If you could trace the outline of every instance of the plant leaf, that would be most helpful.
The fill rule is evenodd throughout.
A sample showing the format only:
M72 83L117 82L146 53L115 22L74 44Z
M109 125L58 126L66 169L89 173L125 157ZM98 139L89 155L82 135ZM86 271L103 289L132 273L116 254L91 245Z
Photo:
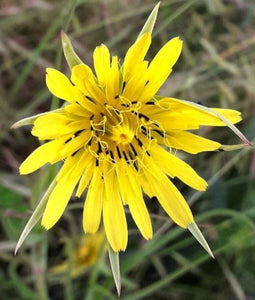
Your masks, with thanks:
M120 273L119 256L119 252L114 252L111 247L112 246L108 245L108 251L110 262L112 272L114 280L118 295L120 298L121 288L121 278Z
M213 259L214 257L214 256L209 246L200 230L195 222L188 226L188 229L195 238L208 253Z
M71 71L73 67L79 64L83 64L82 60L81 60L75 52L73 48L70 40L63 30L62 29L61 34L62 45L65 57Z
M53 189L56 185L56 179L54 179L42 198L36 208L33 213L22 232L17 244L14 252L16 256L16 254L19 249L28 235L40 219L42 216L46 206L49 196Z
M151 35L155 24L155 23L157 16L158 11L160 4L160 2L158 2L158 3L154 8L149 16L142 29L138 36L138 38L143 34L147 32L149 32Z

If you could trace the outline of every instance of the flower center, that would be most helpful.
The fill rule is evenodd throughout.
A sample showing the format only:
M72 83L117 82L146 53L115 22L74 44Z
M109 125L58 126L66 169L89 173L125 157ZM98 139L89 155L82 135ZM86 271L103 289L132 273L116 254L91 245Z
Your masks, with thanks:
M124 124L122 125L118 125L114 127L112 127L112 129L110 137L111 140L116 142L116 144L120 144L125 145L131 143L134 137L134 133L130 128L130 127Z

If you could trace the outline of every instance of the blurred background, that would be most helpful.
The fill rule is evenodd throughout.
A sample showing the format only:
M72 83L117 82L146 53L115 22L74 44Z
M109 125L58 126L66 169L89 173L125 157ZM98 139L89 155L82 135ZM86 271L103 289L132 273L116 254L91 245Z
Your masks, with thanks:
M118 299L109 265L103 231L95 236L84 237L82 230L82 215L83 199L72 199L63 217L51 231L45 232L38 223L15 257L14 250L17 241L33 210L56 172L56 167L46 167L29 176L19 176L18 165L40 144L30 133L30 126L11 131L10 126L19 119L55 108L60 104L48 91L45 84L45 67L54 67L69 75L68 67L64 60L60 42L60 30L64 29L72 40L75 50L86 63L92 66L92 56L94 48L101 43L105 43L113 54L123 58L126 51L136 38L150 12L158 1L126 0L121 1L105 0L92 1L34 0L0 0L0 299ZM122 278L122 300L145 299L255 299L255 160L254 147L230 152L219 152L205 153L194 156L181 154L209 183L209 188L205 193L196 192L176 181L175 182L191 206L197 222L214 252L216 259L211 259L189 233L173 225L154 199L147 201L153 222L155 237L150 241L145 243L129 216L129 244L126 252L120 254ZM237 109L242 112L243 120L237 127L254 143L255 128L255 0L162 0L154 33L154 39L147 58L152 58L164 43L174 36L180 36L184 43L182 54L171 76L162 88L160 94L200 102L207 106ZM228 128L206 128L200 128L200 134L225 144L236 144L241 142Z

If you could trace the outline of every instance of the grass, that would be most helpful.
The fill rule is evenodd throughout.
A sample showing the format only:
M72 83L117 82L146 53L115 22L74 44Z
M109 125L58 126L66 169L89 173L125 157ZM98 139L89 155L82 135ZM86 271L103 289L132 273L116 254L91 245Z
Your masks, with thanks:
M72 39L75 48L82 59L92 66L93 49L101 42L106 43L112 53L122 57L141 29L156 1L125 0L121 1L100 0L96 1L12 1L0 5L0 149L0 266L0 290L2 299L117 299L108 260L103 249L98 262L76 278L70 278L70 271L58 277L50 269L61 262L64 256L69 259L69 271L72 251L76 244L76 237L82 236L81 215L82 202L71 202L62 220L51 231L45 232L39 224L29 236L17 255L13 255L16 242L29 217L55 173L55 169L45 168L30 176L19 176L18 166L39 143L31 136L27 127L13 131L9 129L12 124L21 118L46 111L59 105L46 89L44 77L46 67L54 67L68 74L68 68L60 48L60 30L64 29ZM146 243L141 238L130 219L130 239L127 251L120 255L123 288L121 300L150 299L255 299L254 249L255 245L254 232L255 209L254 166L255 159L253 147L236 151L220 153L208 153L184 157L209 183L209 189L202 194L176 183L190 204L202 231L206 236L216 257L213 261L188 233L174 226L154 202L148 203L153 221L154 239ZM164 85L161 93L192 101L201 101L205 105L213 107L228 107L242 111L243 121L237 126L249 139L254 141L255 123L254 85L255 75L254 0L208 0L202 1L166 0L161 3L152 46L149 53L150 58L170 37L179 36L184 40L184 49L171 77ZM224 144L238 143L238 139L226 128L217 129L202 128L200 133Z

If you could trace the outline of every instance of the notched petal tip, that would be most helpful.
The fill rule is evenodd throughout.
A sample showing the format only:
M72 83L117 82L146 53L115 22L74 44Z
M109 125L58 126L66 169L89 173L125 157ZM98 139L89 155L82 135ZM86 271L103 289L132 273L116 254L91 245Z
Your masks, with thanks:
M43 216L41 223L41 226L47 231L51 229L54 225L55 224L52 224L48 221L45 220Z

